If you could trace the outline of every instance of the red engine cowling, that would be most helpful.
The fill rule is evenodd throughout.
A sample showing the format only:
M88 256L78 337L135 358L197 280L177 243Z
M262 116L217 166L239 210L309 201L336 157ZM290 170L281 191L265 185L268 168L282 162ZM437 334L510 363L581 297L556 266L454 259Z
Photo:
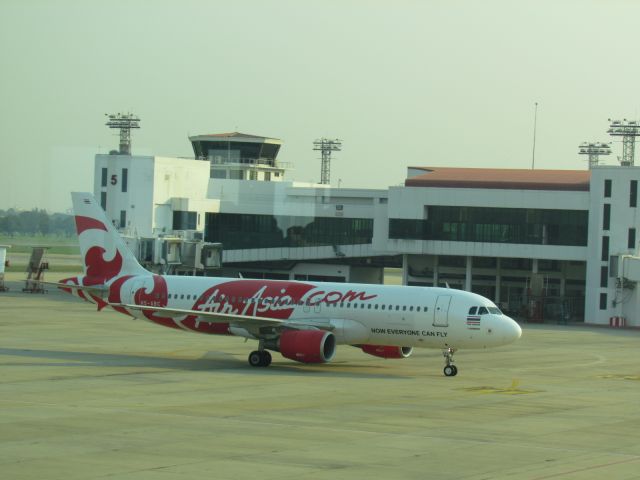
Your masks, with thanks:
M319 330L289 330L282 333L279 342L279 350L283 357L303 363L323 363L332 359L335 353L336 341L335 336L330 332Z
M387 346L373 345L361 345L361 349L367 354L387 359L391 359L406 358L410 356L414 347Z

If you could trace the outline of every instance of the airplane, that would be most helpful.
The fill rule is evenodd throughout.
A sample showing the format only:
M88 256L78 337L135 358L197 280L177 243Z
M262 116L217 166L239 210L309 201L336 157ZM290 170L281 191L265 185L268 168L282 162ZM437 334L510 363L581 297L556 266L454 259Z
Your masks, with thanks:
M387 359L408 358L415 347L441 349L445 358L444 375L451 378L459 373L453 358L458 348L483 349L509 344L521 337L522 331L518 323L501 312L493 302L475 293L447 288L231 278L160 275L149 272L139 264L91 193L73 193L72 197L76 227L83 263L83 274L54 283L64 291L96 305L99 311L107 307L123 314L149 321L168 328L208 334L237 336L258 341L258 347L247 356L252 367L265 367L271 364L273 350L288 359L308 364L329 362L334 357L337 345L348 345L360 348L364 353Z

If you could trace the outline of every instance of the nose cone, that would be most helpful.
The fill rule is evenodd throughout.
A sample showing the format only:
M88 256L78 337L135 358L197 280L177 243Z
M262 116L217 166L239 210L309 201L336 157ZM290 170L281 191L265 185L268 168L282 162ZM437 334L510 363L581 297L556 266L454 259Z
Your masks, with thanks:
M511 343L517 340L522 336L522 330L518 323L512 319L506 316L502 329L504 338L507 343Z

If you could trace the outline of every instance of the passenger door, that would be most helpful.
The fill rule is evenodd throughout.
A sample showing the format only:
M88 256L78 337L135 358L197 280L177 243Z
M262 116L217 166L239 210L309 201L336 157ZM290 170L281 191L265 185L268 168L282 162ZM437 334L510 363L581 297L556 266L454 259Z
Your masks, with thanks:
M437 297L436 304L434 310L434 317L433 326L440 327L448 327L448 313L450 305L451 299L451 295L440 295Z

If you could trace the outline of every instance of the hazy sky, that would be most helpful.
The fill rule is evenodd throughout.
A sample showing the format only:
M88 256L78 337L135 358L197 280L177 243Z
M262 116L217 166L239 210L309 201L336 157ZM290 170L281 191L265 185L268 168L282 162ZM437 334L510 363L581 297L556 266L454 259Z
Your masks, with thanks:
M133 132L133 154L193 155L187 135L235 131L284 139L279 159L296 165L289 179L318 182L321 164L311 146L314 139L323 136L343 138L343 150L332 161L332 184L358 187L381 188L402 183L407 166L531 167L534 103L539 101L536 158L536 168L586 169L586 160L576 154L581 141L607 141L607 117L639 118L640 65L638 61L640 2L633 0L536 0L242 1L0 0L0 207L43 208L60 212L70 207L70 190L92 190L93 156L117 147L118 137L104 125L104 113L131 111L141 116L141 129ZM621 155L621 144L614 143L614 153Z

